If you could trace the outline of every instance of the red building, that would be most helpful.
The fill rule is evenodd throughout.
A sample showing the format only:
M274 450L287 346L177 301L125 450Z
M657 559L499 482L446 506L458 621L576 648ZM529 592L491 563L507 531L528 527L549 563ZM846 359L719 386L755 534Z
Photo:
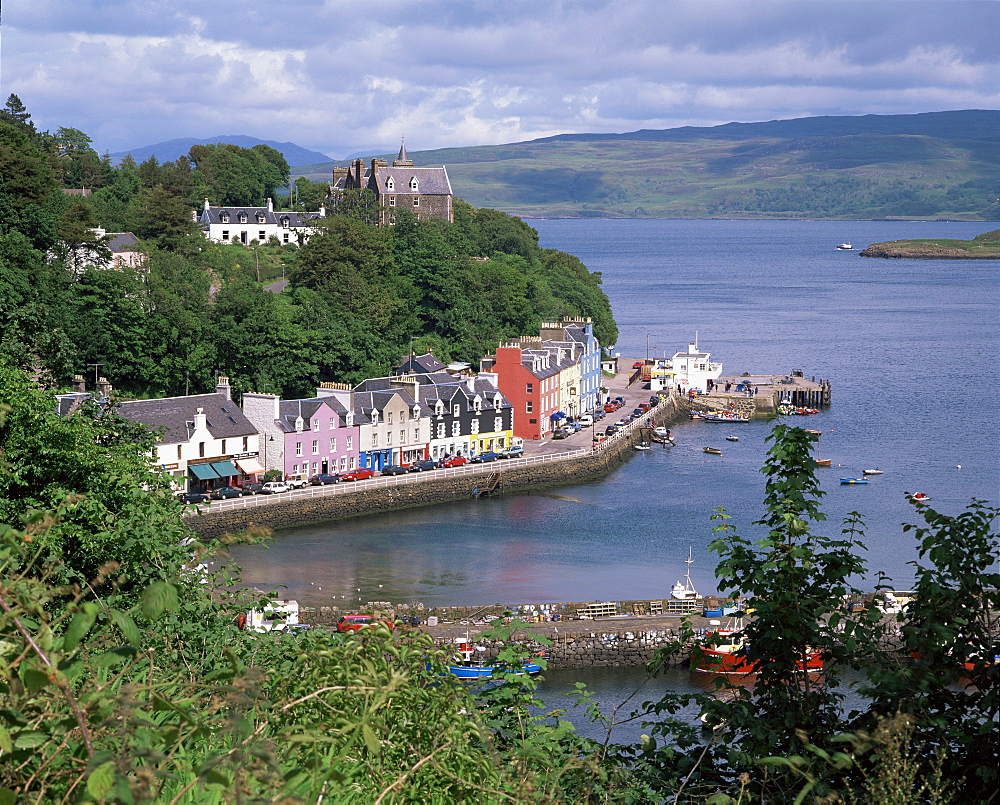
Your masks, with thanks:
M498 388L513 406L513 435L524 439L540 439L553 428L551 416L558 411L560 366L550 351L541 349L541 338L525 338L518 342L501 344L494 355L483 358L481 365L483 371L496 374ZM525 342L532 343L538 341L539 349L527 349L522 346Z

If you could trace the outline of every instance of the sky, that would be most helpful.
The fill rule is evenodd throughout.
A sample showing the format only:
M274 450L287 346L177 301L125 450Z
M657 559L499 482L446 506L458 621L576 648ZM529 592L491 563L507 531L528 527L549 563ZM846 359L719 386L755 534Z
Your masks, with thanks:
M3 0L0 22L0 99L16 93L39 129L77 128L90 136L97 151L113 153L183 137L203 138L240 134L303 146L337 158L395 151L404 135L408 150L517 142L561 133L629 131L831 115L896 114L963 109L1000 109L1000 0L343 0Z

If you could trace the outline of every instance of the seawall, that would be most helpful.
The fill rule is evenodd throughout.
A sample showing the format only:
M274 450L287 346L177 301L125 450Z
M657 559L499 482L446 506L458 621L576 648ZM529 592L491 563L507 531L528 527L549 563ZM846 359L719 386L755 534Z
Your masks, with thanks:
M648 419L672 424L685 416L674 398L668 398L657 405L646 415L618 433L588 449L522 459L508 459L483 465L467 465L457 470L439 471L432 475L419 474L379 479L379 485L315 487L304 494L286 493L289 497L260 496L220 502L224 504L186 518L187 525L204 537L212 538L262 527L275 530L469 498L492 487L490 494L516 493L589 481L605 476L633 454L633 445L648 436Z

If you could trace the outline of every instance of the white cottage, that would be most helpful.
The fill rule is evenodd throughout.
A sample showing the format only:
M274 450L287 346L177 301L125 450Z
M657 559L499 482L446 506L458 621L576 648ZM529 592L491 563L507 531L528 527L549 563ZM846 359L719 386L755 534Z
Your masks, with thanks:
M712 363L710 353L700 351L696 341L689 343L687 352L678 352L671 358L671 367L674 374L675 387L682 393L694 388L702 392L708 392L708 380L715 381L722 375L722 363Z

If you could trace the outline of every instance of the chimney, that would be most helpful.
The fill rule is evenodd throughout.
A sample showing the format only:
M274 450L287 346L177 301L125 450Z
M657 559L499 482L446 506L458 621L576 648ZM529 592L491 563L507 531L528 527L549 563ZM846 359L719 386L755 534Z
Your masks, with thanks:
M347 167L334 167L332 171L332 176L333 184L337 184L339 180L347 178L350 172Z
M266 206L267 210L269 213L273 213L274 209L273 208L273 202L271 198L267 198L266 201Z
M194 419L194 431L207 429L207 417L202 407L197 407Z
M209 200L205 197L203 205L203 210L207 212L210 208Z
M106 398L110 396L112 390L112 386L106 378L102 376L99 379L97 383L96 389L99 395Z
M321 204L319 210L319 217L324 218L326 217L326 208L324 204Z
M231 385L227 376L218 376L217 380L216 393L220 394L231 400L232 399L231 392Z
M360 158L355 160L352 164L354 173L353 182L356 188L364 188L364 161Z
M74 392L83 393L86 391L86 383L83 374L76 374L73 379L72 386Z

